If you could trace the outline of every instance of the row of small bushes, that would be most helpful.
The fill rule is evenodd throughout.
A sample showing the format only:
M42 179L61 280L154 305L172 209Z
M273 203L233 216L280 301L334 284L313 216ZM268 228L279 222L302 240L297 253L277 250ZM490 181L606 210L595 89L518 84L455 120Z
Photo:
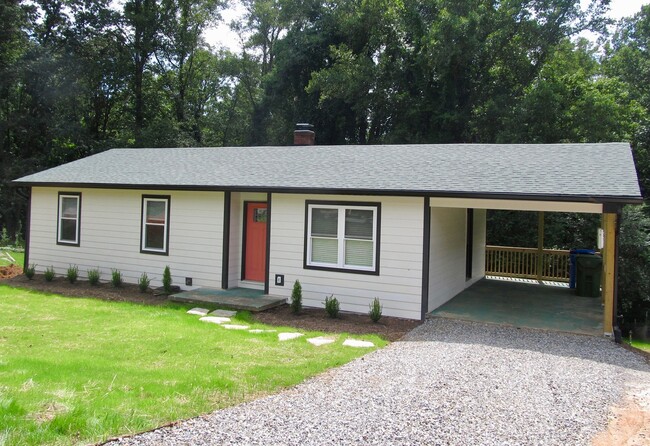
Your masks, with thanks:
M292 290L290 306L294 314L299 314L302 310L302 288L300 282L296 279ZM330 318L337 318L340 310L340 305L338 299L333 294L329 296L326 296L324 304L325 310ZM375 298L369 306L369 310L368 314L371 320L375 323L379 321L382 315L383 307L378 298Z
M73 285L79 278L79 269L77 265L70 265L67 270L65 278ZM171 293L172 278L169 266L166 266L163 272L163 288L166 293ZM99 268L87 270L87 277L90 285L95 286L99 284L101 275ZM111 269L111 279L110 283L115 287L120 287L124 283L121 271L117 269ZM151 281L146 272L142 272L138 282L139 290L144 293L148 290ZM51 282L55 277L54 267L50 266L44 271L44 277L46 281ZM35 276L36 265L32 264L24 272L25 276L30 280Z

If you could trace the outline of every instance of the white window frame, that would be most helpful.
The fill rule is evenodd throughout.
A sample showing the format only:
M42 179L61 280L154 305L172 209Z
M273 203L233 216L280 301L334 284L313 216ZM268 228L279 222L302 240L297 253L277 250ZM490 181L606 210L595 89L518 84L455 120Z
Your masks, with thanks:
M170 197L166 196L143 196L142 200L141 241L141 253L148 253L164 255L168 255L169 230L170 208ZM164 226L163 237L163 249L146 247L146 229L148 225L153 226ZM165 220L163 224L153 223L147 223L147 204L150 202L162 202L165 204L165 208L164 212Z
M81 197L81 193L59 193L58 200L57 242L59 244L75 246L79 246L80 242L80 217ZM62 239L62 224L64 220L75 221L76 225L75 236L75 240ZM76 214L75 218L63 217L63 200L69 198L76 199Z
M379 236L378 225L380 208L379 204L337 204L307 203L307 210L306 249L305 258L305 266L313 268L378 274L378 254ZM372 261L372 266L368 267L353 265L349 265L345 263L345 240L358 240L369 241L364 239L345 238L345 214L346 210L357 210L372 211L373 215L372 244L373 242ZM338 259L337 263L325 263L312 261L312 221L313 209L338 209L337 229L338 253Z

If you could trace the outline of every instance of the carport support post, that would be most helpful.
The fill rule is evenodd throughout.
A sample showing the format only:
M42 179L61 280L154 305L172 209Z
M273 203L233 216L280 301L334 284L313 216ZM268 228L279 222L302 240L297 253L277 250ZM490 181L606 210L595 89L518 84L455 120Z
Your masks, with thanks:
M603 228L605 237L604 244L604 249L602 250L603 260L603 287L604 317L603 324L604 334L609 335L613 334L614 299L615 288L616 242L616 235L617 213L603 213Z
M545 232L544 223L544 211L538 211L538 235L537 239L538 243L537 258L537 278L540 283L543 279L543 260L544 238L544 230Z

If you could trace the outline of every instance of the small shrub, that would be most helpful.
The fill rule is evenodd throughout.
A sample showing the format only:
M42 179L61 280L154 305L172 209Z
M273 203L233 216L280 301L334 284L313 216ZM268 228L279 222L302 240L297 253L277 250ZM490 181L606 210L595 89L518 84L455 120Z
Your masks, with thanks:
M123 283L123 279L122 274L119 270L115 269L112 269L112 271L111 276L112 274L111 281L113 287L120 287Z
M140 292L145 293L149 287L151 281L145 271L141 275L138 283Z
M290 306L294 314L300 313L302 309L302 288L299 280L296 280L294 284L291 296L291 301Z
M98 268L93 269L89 270L87 274L89 283L94 286L99 284L100 276L100 272Z
M49 267L48 267L44 273L44 276L46 281L50 282L54 279L55 275L55 272L53 267L51 266Z
M78 277L78 266L76 265L70 265L68 269L67 270L66 277L68 281L72 284L73 284L77 281Z
M0 233L0 247L7 247L11 245L11 240L8 234L7 228L3 227Z
M369 316L372 321L372 322L377 323L380 319L382 315L383 307L380 303L379 299L378 298L374 298L373 302L369 305L370 309L369 312Z
M172 279L170 271L170 267L167 265L164 270L163 275L162 282L165 293L170 294L172 291L171 284L172 286Z
M25 276L30 280L32 280L35 274L35 264L32 264L26 268L24 272Z
M327 313L330 318L337 318L338 316L339 311L340 307L338 300L332 295L328 296L330 297L326 297L325 302L325 309Z

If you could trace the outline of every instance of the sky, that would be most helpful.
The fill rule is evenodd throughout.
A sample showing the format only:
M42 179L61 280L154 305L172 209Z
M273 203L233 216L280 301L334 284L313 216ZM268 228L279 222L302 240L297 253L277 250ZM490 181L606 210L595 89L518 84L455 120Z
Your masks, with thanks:
M229 29L228 25L232 20L242 16L242 9L238 2L234 0L232 7L222 13L223 22L217 27L207 30L204 34L206 41L212 46L217 47L222 46L236 52L241 48L239 37ZM650 4L650 0L611 0L610 7L609 17L618 20L624 17L631 16L640 11L642 5ZM589 2L589 0L581 0L584 8ZM589 35L584 35L589 38Z

